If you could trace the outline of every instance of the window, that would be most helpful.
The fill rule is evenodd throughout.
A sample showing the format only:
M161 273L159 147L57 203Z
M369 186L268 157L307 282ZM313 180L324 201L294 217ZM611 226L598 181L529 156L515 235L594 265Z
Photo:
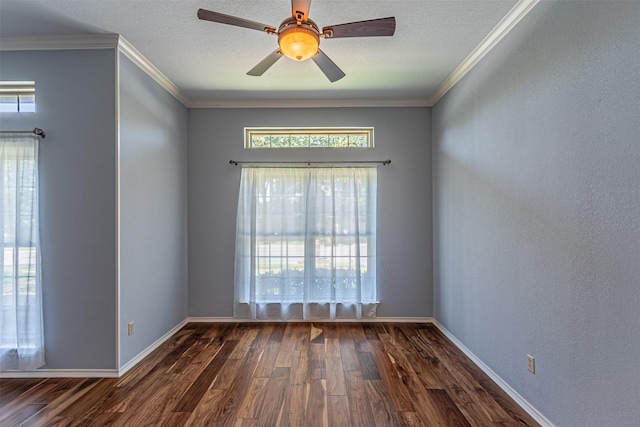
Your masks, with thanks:
M373 128L245 128L245 148L251 149L266 148L318 148L322 147L329 148L369 148L373 147Z
M0 81L0 112L35 112L35 82L31 81Z
M0 370L33 370L44 365L43 332L40 281L38 212L38 137L34 135L28 136L20 134L2 134L0 138L0 214L2 222L3 254L0 258L3 271L2 291L0 295Z
M256 318L326 318L371 316L376 307L376 203L377 171L375 167L323 168L277 168L243 167L237 219L235 278L236 294L236 316Z

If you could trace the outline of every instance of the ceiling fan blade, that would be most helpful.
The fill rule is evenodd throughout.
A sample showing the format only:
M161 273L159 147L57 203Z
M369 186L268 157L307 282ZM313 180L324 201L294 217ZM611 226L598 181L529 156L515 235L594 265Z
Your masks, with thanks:
M225 24L257 30L260 31L275 32L275 28L261 23L252 21L237 17L207 10L205 9L198 9L197 15L199 19L214 22Z
M308 16L311 2L311 0L292 0L292 15L294 19L305 22L308 20Z
M260 76L262 75L283 56L277 48L275 51L270 54L266 57L248 72L247 74L251 76Z
M395 17L388 17L377 19L354 22L323 27L322 31L326 38L364 37L381 36L391 36L395 33L396 24Z
M344 77L345 73L325 54L322 50L318 49L318 53L311 58L321 70L325 75L332 83Z

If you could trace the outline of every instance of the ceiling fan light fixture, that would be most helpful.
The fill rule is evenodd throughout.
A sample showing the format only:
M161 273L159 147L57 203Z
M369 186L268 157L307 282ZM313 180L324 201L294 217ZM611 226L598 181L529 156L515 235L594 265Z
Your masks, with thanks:
M310 58L316 55L318 51L319 41L319 37L318 32L304 26L291 26L280 31L278 38L278 42L281 53L291 59L298 61L302 61Z
M239 17L203 9L197 10L198 19L256 30L278 36L278 48L268 55L246 74L253 76L261 76L283 56L287 57L295 61L303 61L311 58L322 72L332 83L343 78L345 74L319 47L320 38L331 38L390 36L394 34L396 26L395 18L391 17L351 22L325 27L321 31L316 23L308 17L311 0L291 0L292 16L283 20L277 30L271 26Z

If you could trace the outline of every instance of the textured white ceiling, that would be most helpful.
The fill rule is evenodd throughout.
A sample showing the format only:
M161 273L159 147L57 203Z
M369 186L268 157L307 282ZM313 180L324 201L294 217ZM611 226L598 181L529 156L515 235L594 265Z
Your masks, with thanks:
M439 86L516 4L517 0L499 1L475 0L397 0L379 1L357 0L313 0L309 16L320 26L392 16L396 17L397 27L394 37L321 40L321 49L346 73L346 77L331 84L312 61L295 62L283 57L261 77L246 76L246 72L277 47L277 38L258 31L198 20L195 13L199 7L260 22L276 27L291 14L290 0L243 1L239 0L0 0L0 37L120 33L177 86L193 103L290 100L385 100L389 102L424 104Z

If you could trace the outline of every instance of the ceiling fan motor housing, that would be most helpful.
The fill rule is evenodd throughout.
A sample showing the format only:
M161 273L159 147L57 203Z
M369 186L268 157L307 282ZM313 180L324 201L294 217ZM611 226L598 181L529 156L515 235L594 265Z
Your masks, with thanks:
M288 18L282 22L278 30L278 42L282 54L294 60L301 61L311 58L317 54L319 45L320 33L316 23L309 19L305 23L292 18Z

